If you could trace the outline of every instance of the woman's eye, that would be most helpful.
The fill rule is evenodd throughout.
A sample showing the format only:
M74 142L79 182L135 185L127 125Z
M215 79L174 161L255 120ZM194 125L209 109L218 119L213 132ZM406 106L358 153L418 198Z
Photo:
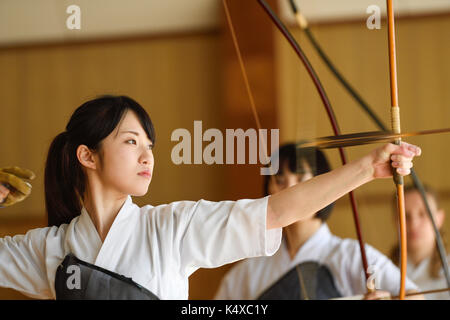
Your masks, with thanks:
M153 144L149 144L148 146L149 150L153 150ZM135 139L131 139L126 141L128 143L131 141L135 142L133 143L136 144L136 140Z

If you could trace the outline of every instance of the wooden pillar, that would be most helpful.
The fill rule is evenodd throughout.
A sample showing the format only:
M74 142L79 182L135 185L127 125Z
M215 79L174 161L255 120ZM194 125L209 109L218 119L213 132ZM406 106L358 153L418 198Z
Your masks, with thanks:
M260 120L262 129L268 129L277 128L274 58L274 41L273 36L275 31L272 27L270 20L263 11L256 0L227 0L232 20L239 43L246 70ZM240 129L246 130L252 128L257 131L257 126L254 118L228 24L226 20L225 12L222 5L221 9L222 17L222 73L223 77L222 82L223 89L221 103L223 107L220 114L223 119L221 131L225 134L226 129ZM263 178L260 174L261 165L239 165L224 165L225 176L222 200L235 200L247 198L258 198L263 196ZM222 278L232 265L227 265L220 268L199 270L190 277L190 299L212 299L220 284ZM276 0L268 0L268 4L276 11ZM246 163L248 163L248 146L247 149ZM235 155L235 164L237 159Z
M262 129L267 129L270 138L270 129L278 127L276 112L275 60L274 36L275 28L270 20L256 0L228 0L228 6L246 70ZM230 28L227 23L224 10L222 10L223 31L222 35L223 55L223 87L224 125L229 129L241 129L246 130L253 127L257 132L257 126L252 111L235 48L233 44ZM248 156L249 148L246 147L246 165L227 165L227 185L225 197L229 199L255 198L263 196L262 188L263 176L260 175L260 160L257 165L249 165ZM278 0L268 0L269 4L276 13ZM266 143L268 152L270 153L269 139Z

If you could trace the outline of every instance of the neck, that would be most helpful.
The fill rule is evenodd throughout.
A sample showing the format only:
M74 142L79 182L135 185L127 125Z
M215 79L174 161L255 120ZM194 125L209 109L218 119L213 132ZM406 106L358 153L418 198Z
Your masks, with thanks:
M413 250L408 250L408 258L414 265L418 265L419 264L426 259L432 256L433 250L435 249L434 246L425 246L422 248L416 248Z
M318 230L322 224L322 220L315 218L307 220L299 221L284 228L289 255L292 260L295 256L304 243Z
M114 220L127 198L127 195L120 195L115 192L106 192L97 188L93 188L92 186L88 186L83 199L83 203L95 227L102 242L104 241Z

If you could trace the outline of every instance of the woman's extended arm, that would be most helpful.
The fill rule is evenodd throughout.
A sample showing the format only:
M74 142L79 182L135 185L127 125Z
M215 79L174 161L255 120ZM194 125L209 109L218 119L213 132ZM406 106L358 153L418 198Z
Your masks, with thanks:
M47 274L47 239L53 239L53 247L59 243L58 227L48 227L30 230L24 235L17 235L13 237L7 236L0 239L0 287L11 288L33 298L46 299L53 298L53 294L49 284L49 280Z
M277 193L270 196L268 201L267 216L267 229L278 228L289 225L297 221L312 215L349 192L362 185L376 178L387 178L392 176L391 161L393 166L401 176L409 174L412 166L412 160L414 156L419 156L421 152L420 148L413 145L402 142L400 146L392 144L387 144L373 151L368 155L339 168L318 176Z
M17 235L13 237L8 236L0 239L0 287L5 287L17 290L24 294L34 298L47 299L52 297L47 278L45 262L45 240L48 235L57 231L57 228L43 228L31 230L25 235ZM0 203L4 201L11 191L0 183Z

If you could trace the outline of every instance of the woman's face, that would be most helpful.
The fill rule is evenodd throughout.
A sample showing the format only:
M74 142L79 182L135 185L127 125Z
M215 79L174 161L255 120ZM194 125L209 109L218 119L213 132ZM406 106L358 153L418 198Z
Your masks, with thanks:
M311 170L309 165L305 162L303 162L304 173L295 173L289 170L287 166L284 168L283 173L275 176L275 178L270 180L268 188L269 194L273 194L302 182L306 181L314 177Z
M153 142L149 140L135 113L128 109L122 120L113 132L102 141L101 146L103 160L98 168L103 185L114 189L123 195L142 196L146 194L152 177L154 164L154 159L152 150L153 146ZM99 161L97 155L97 162Z
M427 212L426 207L420 194L417 190L405 192L405 207L406 215L407 241L408 249L415 250L434 247L435 241L435 236L431 221ZM428 195L427 196L427 200L430 206L430 209L433 214L438 230L441 227L444 219L444 212L438 208L437 204L434 198Z

